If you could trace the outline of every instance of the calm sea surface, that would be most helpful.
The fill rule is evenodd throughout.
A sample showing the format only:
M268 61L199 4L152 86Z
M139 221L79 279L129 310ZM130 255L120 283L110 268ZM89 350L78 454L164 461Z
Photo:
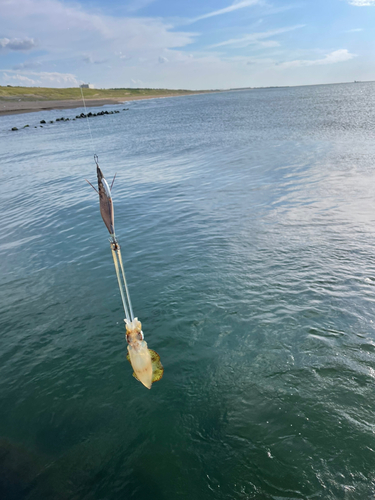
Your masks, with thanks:
M0 117L0 497L9 500L52 500L369 499L375 496L375 83L350 84L243 91L134 102L106 109L120 109L121 113L90 119L94 148L108 181L118 172L113 191L117 232L122 249L135 314L140 318L148 345L159 353L165 369L164 378L149 391L133 378L127 359L123 313L106 230L99 213L98 197L84 180L97 181L87 120L47 123L61 116L73 118L83 110L52 111Z

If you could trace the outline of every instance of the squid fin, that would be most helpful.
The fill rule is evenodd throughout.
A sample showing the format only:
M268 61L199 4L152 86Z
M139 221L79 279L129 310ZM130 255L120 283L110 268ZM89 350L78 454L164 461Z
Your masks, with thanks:
M159 381L163 377L164 369L162 363L161 365L160 357L157 352L151 349L148 349L151 357L152 367L153 372L152 375L152 383ZM126 359L127 359L130 364L131 364L129 353L127 353ZM139 380L135 373L133 371L133 376L136 380L140 381Z

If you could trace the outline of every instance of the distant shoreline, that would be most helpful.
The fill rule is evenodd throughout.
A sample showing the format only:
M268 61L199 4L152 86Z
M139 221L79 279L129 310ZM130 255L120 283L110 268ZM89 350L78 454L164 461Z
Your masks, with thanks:
M68 109L72 109L80 107L84 107L83 101L78 99L62 100L20 100L13 98L0 98L0 116L36 112L48 110ZM129 101L169 97L178 97L182 95L195 95L208 92L192 92L191 94L187 92L183 94L170 92L172 93L168 94L139 96L133 96L118 98L106 98L96 99L86 98L85 101L86 107L95 107L107 105L119 105Z

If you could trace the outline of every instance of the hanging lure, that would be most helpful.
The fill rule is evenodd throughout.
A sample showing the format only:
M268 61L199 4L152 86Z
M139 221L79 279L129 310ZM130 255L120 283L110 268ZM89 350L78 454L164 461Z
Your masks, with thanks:
M114 218L114 211L111 191L113 186L114 178L110 188L98 164L98 156L94 156L97 168L98 190L101 215L110 235L110 244L117 278L125 314L126 339L128 344L128 358L134 371L133 376L149 389L151 389L152 383L161 379L164 370L160 362L160 357L156 352L149 349L143 335L141 322L134 315L125 276L120 246L115 235ZM94 186L89 183L95 190Z

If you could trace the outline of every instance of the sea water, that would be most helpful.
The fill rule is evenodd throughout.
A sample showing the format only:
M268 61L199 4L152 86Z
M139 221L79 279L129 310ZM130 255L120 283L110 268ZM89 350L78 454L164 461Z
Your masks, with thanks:
M91 138L86 119L74 119L83 109L13 115L0 117L0 492L5 499L189 500L196 499L368 499L375 492L375 83L350 84L249 90L132 102L89 111L120 110L115 114L90 118ZM117 172L113 190L116 232L121 245L134 312L141 321L148 346L159 353L165 370L163 379L149 391L134 379L126 355L124 317L106 230L99 213L98 196L84 180L96 183L94 152L109 183ZM71 120L55 122L61 115Z

